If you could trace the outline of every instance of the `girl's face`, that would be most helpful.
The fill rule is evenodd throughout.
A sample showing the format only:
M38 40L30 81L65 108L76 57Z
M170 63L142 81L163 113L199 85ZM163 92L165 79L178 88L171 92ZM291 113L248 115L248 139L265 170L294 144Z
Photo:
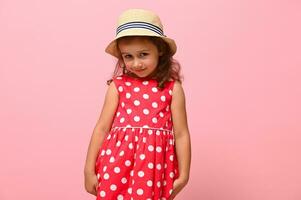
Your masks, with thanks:
M118 40L118 45L122 58L123 61L127 70L135 74L136 76L141 77L145 77L149 76L152 72L154 72L158 64L158 62L160 54L157 48L149 39L142 37L130 37L128 38L122 38L119 42Z

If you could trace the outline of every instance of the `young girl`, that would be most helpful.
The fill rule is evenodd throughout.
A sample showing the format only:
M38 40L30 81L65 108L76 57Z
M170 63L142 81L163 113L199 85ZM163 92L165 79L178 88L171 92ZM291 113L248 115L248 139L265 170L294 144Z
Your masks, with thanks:
M116 38L106 47L106 52L118 58L118 61L113 78L108 83L108 87L102 112L93 133L88 150L85 168L85 187L88 192L97 196L97 200L103 199L110 200L166 200L173 199L183 188L187 184L189 177L191 151L190 146L190 138L187 124L184 94L179 76L179 67L172 58L177 49L174 41L164 35L162 25L158 16L150 11L138 9L131 9L124 12L119 18Z

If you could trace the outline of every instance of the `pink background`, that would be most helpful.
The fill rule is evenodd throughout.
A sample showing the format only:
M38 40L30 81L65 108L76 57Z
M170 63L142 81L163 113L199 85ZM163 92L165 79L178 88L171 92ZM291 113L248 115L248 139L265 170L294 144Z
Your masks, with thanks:
M152 9L159 14L165 26L165 33L176 40L179 48L175 58L181 62L185 79L183 85L186 95L193 154L190 183L176 199L183 200L301 200L301 194L301 86L301 38L301 2L296 0L254 0L239 1L235 0L191 1L187 0L180 4L173 1L103 1L65 0L40 1L0 0L0 134L0 200L32 199L52 200L57 199L88 200L95 198L84 191L83 172L86 153L91 134L101 109L106 88L106 80L110 77L115 61L112 57L104 53L104 48L114 35L116 18L123 10L131 7Z

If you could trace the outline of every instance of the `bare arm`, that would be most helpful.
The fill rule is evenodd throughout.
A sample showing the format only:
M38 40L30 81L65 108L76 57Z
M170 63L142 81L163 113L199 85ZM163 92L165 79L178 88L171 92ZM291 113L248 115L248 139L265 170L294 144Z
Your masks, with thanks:
M86 162L84 172L86 174L94 174L95 172L95 165L99 149L102 143L107 132L110 130L115 112L118 105L118 92L114 83L115 82L111 82L106 93L104 104L99 118L94 129L90 142L88 149L86 160Z
M174 192L173 196L175 196L187 183L189 179L190 168L191 156L191 147L190 136L188 128L185 101L185 95L182 87L179 82L175 82L173 92L173 96L171 106L172 117L173 121L173 125L175 137L176 151L179 167L179 177L176 183L176 180L175 182Z

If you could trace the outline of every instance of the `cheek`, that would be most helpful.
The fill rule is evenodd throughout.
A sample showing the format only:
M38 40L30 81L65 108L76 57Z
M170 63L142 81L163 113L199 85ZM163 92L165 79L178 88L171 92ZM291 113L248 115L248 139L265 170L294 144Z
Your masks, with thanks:
M146 65L151 66L157 66L158 62L158 60L156 59L148 59L150 60L146 60L145 63Z
M130 61L123 61L124 64L127 68L131 66L132 65Z

